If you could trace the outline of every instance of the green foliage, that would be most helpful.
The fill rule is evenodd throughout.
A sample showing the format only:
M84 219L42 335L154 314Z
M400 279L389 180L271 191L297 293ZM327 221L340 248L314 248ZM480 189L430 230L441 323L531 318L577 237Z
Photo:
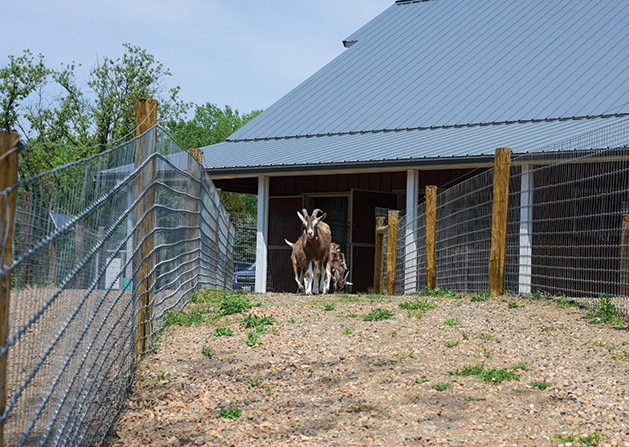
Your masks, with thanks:
M554 436L553 439L556 439L563 443L570 443L582 446L591 447L598 447L605 438L603 434L599 432L594 432L586 436L582 436L578 430L576 434L571 434L565 437L558 436Z
M417 294L420 296L443 297L452 297L457 298L458 296L457 294L450 290L438 287L434 289L430 289L429 287L425 287L425 288Z
M219 310L222 315L230 315L243 312L244 310L248 310L254 307L254 306L250 301L249 297L228 296L220 302L219 306Z
M565 295L562 295L559 300L557 304L558 307L563 308L567 308L576 306L576 301L567 299Z
M456 326L460 325L460 322L455 318L451 319L448 319L444 321L443 325L446 326Z
M589 312L584 317L589 320L590 324L601 324L622 325L626 322L624 317L620 314L615 306L611 301L611 297L607 295L599 295L599 309Z
M220 327L215 330L211 335L213 337L227 336L231 336L233 335L233 331L229 328L224 327Z
M478 364L473 366L466 366L460 370L456 370L448 372L446 372L446 375L453 376L464 376L479 375L483 372L484 368L484 364Z
M242 410L241 410L237 408L221 408L219 411L219 417L221 417L227 419L233 419L231 420L238 418L242 415Z
M522 307L524 307L524 305L518 305L517 303L512 302L508 303L508 309L514 309Z
M455 376L478 376L480 380L490 382L494 384L498 384L508 380L520 380L521 375L515 372L518 368L517 365L513 367L509 370L505 369L494 369L484 370L484 364L478 364L476 365L462 368L464 369L447 372L446 375Z
M436 304L432 303L425 299L416 299L412 301L405 301L399 304L399 308L407 310L428 310L435 309L438 307Z
M452 389L454 385L446 383L444 384L435 384L432 388L438 391L444 391L447 389Z
M258 333L256 331L252 331L248 333L247 334L247 339L246 344L251 347L261 343L261 342L258 337Z
M479 302L488 301L490 297L489 293L485 291L480 291L482 292L479 292L473 296L469 299L473 302Z
M334 303L324 304L323 309L325 311L334 311L335 309L335 305Z
M206 344L202 348L202 354L207 357L211 359L215 354L215 353L214 349L211 346Z
M534 381L529 383L532 387L535 387L544 390L549 387L553 384L545 381Z
M367 314L361 316L361 320L366 321L379 321L387 319L391 319L394 318L394 313L386 309L377 308L372 310Z
M276 322L272 316L260 316L252 314L249 314L244 316L242 324L244 328L250 328L261 329L257 331L262 334L263 328L267 325L272 325Z
M194 310L189 312L180 312L176 313L172 312L167 313L165 320L165 325L166 327L174 325L190 327L204 322L204 317L202 313L198 310Z
M451 348L459 346L460 340L455 340L457 341L449 341L445 343L445 345L447 348Z
M412 350L408 353L395 353L392 355L400 359L410 358L415 359L417 358L415 354L415 350Z

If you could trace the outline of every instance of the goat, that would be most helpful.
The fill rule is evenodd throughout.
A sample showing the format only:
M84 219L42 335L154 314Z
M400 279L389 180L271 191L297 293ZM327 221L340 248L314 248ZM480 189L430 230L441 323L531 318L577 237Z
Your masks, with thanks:
M304 230L298 241L292 246L295 253L295 246L299 243L302 245L297 250L303 249L306 266L304 270L300 252L296 254L297 263L293 262L293 266L295 273L295 280L300 284L297 273L298 268L302 268L303 274L303 283L306 294L312 294L314 285L314 293L318 293L320 289L325 295L328 291L331 273L330 270L330 256L331 234L330 228L323 220L326 216L325 212L321 216L317 215L322 212L320 209L315 209L312 215L308 215L307 209L303 209L300 214L299 210L297 214L303 224Z
M352 283L346 281L349 274L346 263L344 254L341 252L339 244L332 242L330 249L330 265L332 285L329 287L334 289L335 293L340 291L344 288L346 284L351 285Z
M298 286L298 291L305 291L305 286L304 275L307 275L307 270L308 264L303 245L301 236L294 244L285 239L286 244L292 248L291 258L291 262L293 267L294 273L294 278Z

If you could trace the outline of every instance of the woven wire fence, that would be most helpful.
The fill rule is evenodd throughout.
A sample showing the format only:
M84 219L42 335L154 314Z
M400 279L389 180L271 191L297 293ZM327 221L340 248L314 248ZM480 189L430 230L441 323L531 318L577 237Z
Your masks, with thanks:
M2 263L2 278L11 278L7 340L1 351L8 369L2 385L6 390L6 406L0 420L4 425L4 445L102 445L121 407L126 390L133 380L135 360L143 351L150 350L168 312L181 310L189 301L191 293L203 287L231 288L234 232L214 186L200 164L159 127L153 127L140 137L100 154L18 182L2 194L16 193L12 264ZM149 154L143 159L135 159L141 153Z
M504 287L506 292L523 294L538 293L569 298L589 306L597 307L602 297L610 298L620 312L629 315L629 121L625 120L619 125L601 129L546 148L540 152L512 155L510 169L505 259ZM459 292L487 292L489 285L489 263L491 246L494 169L487 169L475 176L437 194L436 225L436 256L437 286ZM414 219L406 220L407 210L400 213L397 249L396 294L417 293L426 287L426 204L422 201L414 211Z

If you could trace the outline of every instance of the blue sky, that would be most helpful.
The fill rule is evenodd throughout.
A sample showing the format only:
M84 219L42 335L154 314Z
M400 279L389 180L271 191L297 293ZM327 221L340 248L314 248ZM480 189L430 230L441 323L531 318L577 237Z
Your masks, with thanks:
M77 62L83 66L78 73L83 78L103 55L115 59L123 54L123 42L144 48L172 71L173 76L166 79L166 87L181 86L180 98L199 104L210 102L223 106L227 104L244 112L266 108L343 51L342 40L394 3L394 0L240 0L111 0L103 1L81 0L0 0L1 10L11 12L4 17L0 41L1 66L5 64L7 55L21 55L24 49L43 54L49 66L59 68L61 63Z

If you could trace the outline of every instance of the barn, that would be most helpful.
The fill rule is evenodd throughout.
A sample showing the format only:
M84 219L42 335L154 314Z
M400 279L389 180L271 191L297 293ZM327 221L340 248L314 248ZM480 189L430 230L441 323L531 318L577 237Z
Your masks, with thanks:
M627 138L629 69L628 2L620 0L593 1L589 0L421 0L397 1L343 41L343 52L222 143L203 148L203 165L219 189L258 195L256 291L295 291L285 239L296 240L301 227L295 212L304 208L325 210L335 241L340 244L349 261L353 292L366 292L373 283L374 235L375 215L378 208L411 210L422 198L425 185L435 185L442 190L493 166L495 148L508 147L515 153L539 154L540 160L554 157L543 149L590 134L606 136L590 143L591 149L610 147ZM568 144L562 150L576 150Z

